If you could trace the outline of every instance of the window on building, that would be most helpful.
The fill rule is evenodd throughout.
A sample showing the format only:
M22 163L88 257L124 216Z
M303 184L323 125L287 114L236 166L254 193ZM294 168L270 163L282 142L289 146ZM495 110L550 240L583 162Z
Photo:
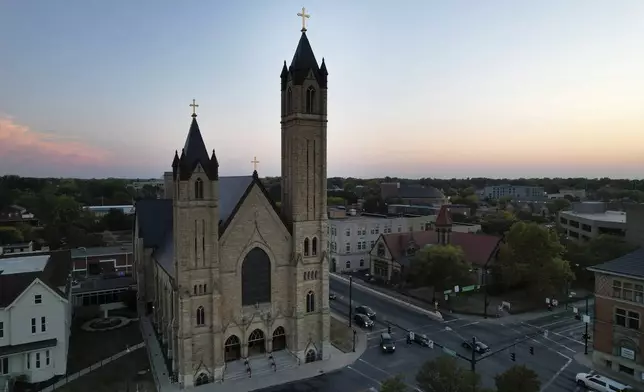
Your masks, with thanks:
M644 286L640 284L634 284L617 280L613 280L613 297L635 302L640 303L644 303Z
M306 93L306 113L314 113L315 111L315 106L316 92L315 88L312 87L314 86L309 86Z
M197 295L197 285L194 285L193 290L193 294L196 295Z
M622 285L622 298L625 300L632 301L633 299L633 287L632 283L624 282Z
M31 353L27 353L26 355L26 359L25 360L27 369L30 369L31 367Z
M351 232L350 228L347 228L345 231L345 235L348 236L352 235L351 234Z
M380 228L379 230L379 225L376 225L374 229L375 230L375 234L379 234L380 230L379 232Z
M2 357L4 358L0 358L0 375L5 375L9 373L9 366L8 357Z
M31 318L31 330L32 334L35 334L37 330L36 327L36 318Z
M199 200L203 199L204 195L204 186L203 182L199 177L195 182L195 199Z
M307 238L305 238L304 243L304 256L309 256L309 239Z
M201 306L199 307L198 307L196 316L197 320L197 325L199 326L203 326L205 323L205 311L203 307Z
M351 251L351 245L350 243L346 243L345 248L346 253L350 253Z
M351 263L348 259L345 263L345 268L347 269L351 269Z
M400 226L398 226L397 231L398 232L400 233L402 231L402 227Z
M372 249L374 247L375 241L373 240L371 241L370 242L370 249Z
M47 350L45 352L45 365L48 366L50 365L50 352L51 351Z
M46 321L46 317L41 317L41 332L46 332L47 326Z
M41 304L42 302L42 295L38 294L34 295L34 303L37 304Z
M41 357L40 352L36 352L35 355L35 368L38 369L41 367L41 361L40 363Z
M360 262L360 267L364 267L364 259L361 259Z
M4 336L4 323L2 322L0 322L0 338L1 340Z
M317 255L318 241L316 237L313 237L312 242L312 255L315 256Z
M640 317L639 313L619 308L615 308L615 324L624 327L631 329L639 330L640 324Z
M315 296L313 292L314 291L309 291L306 297L306 309L307 313L310 313L315 311Z

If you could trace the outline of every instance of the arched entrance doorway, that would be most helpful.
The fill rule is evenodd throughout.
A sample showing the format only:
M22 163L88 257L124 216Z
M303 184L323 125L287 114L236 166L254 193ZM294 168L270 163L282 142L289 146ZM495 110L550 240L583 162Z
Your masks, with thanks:
M235 335L231 335L225 342L225 361L228 362L237 360L241 358L241 343L239 338Z
M273 333L272 344L272 351L277 351L282 350L286 348L286 339L284 327L280 326L278 327L277 327Z
M316 354L315 350L311 349L309 349L306 354L305 363L315 362L316 360Z
M197 386L198 386L210 383L209 382L209 378L207 374L205 373L201 373L196 379L194 385Z
M265 344L265 337L263 332L259 329L255 329L250 335L248 341L248 356L260 355L265 353L266 349Z

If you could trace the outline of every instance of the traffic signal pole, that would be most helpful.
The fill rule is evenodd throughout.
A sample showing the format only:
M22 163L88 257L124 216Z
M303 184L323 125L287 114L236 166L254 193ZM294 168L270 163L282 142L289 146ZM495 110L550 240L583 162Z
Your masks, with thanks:
M588 353L588 337L589 339L588 332L588 321L590 320L584 320L585 324L584 344L584 354L587 355ZM587 295L585 300L586 304L586 316L590 315L589 314L589 300Z
M352 318L353 320L352 314L353 310L352 295L352 276L349 276L349 318L348 323L350 328L352 324Z

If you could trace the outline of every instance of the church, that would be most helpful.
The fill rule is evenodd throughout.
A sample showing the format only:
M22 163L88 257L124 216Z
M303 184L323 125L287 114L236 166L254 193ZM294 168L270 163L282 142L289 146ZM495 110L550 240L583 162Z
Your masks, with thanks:
M281 74L281 206L272 200L255 170L250 176L220 176L217 154L206 149L194 110L183 149L175 152L170 171L164 174L166 198L156 200L142 200L137 203L134 234L136 274L139 297L156 330L171 376L185 388L225 379L226 369L237 363L278 352L289 353L301 364L328 359L330 352L326 193L327 175L327 71L324 60L318 65L304 28L290 66L284 62Z

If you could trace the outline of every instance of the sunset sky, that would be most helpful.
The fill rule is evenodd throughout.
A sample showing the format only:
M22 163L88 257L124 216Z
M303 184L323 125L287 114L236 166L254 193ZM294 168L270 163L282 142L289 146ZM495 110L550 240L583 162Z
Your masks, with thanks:
M533 176L644 177L644 0L387 1L383 0L266 1L74 0L54 1L10 0L0 2L0 174L66 177L158 177L170 168L175 149L181 149L191 120L189 104L194 97L199 105L198 118L208 149L216 149L222 175L251 174L253 156L258 156L260 176L279 176L280 142L279 76L284 59L289 64L300 36L301 21L296 15L304 4L311 16L307 33L319 63L324 56L329 72L328 175L363 177L529 177Z

